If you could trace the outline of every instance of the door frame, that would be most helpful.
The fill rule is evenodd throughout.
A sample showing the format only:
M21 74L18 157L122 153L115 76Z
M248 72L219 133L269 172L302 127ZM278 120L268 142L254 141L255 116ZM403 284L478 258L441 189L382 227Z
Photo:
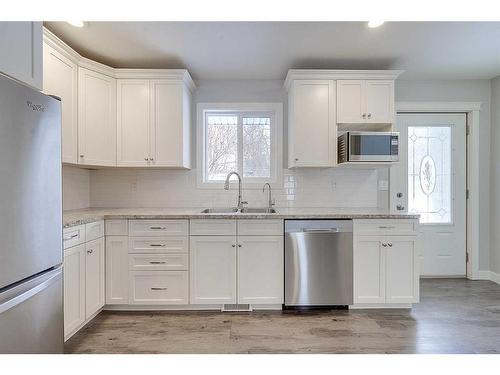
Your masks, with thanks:
M466 270L466 275L468 279L483 279L479 267L479 174L480 167L479 152L480 147L479 138L479 113L481 109L482 102L396 102L396 114L413 113L466 113L466 190L468 194L466 201L466 251L467 255Z

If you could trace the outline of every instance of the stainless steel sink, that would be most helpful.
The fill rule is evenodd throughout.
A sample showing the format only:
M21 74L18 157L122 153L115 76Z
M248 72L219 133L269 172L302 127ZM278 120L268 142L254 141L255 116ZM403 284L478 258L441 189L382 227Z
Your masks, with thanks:
M249 213L254 214L263 213L274 214L278 212L273 208L269 209L270 208L244 208L240 210L238 208L234 207L232 208L208 208L201 211L201 213L212 214L216 214L221 213L219 214L230 213Z
M239 211L238 208L209 208L202 210L201 213L236 213Z
M266 213L273 214L277 213L276 209L272 208L244 208L240 211L243 213Z

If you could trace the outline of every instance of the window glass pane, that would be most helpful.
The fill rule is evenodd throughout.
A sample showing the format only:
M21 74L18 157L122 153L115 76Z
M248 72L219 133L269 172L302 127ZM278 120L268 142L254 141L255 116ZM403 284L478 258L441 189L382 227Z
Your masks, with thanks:
M243 177L252 177L269 178L271 174L271 121L270 117L245 117L242 119L243 125Z
M451 126L414 126L408 128L408 208L411 213L421 214L420 223L452 223L452 199L451 130Z
M207 115L206 130L206 180L213 181L224 180L229 172L237 170L238 163L237 148L237 127L238 117L233 115Z

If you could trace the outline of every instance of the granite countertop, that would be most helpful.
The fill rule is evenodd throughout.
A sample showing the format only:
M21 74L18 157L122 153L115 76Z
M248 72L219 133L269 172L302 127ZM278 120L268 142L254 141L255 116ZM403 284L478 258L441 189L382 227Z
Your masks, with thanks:
M403 213L394 213L387 210L375 209L349 209L327 208L277 208L277 213L272 214L266 213L214 213L206 214L201 212L203 208L86 208L88 209L70 210L63 212L63 227L69 227L105 219L236 219L272 219L276 218L281 219L393 219L418 219L419 215Z

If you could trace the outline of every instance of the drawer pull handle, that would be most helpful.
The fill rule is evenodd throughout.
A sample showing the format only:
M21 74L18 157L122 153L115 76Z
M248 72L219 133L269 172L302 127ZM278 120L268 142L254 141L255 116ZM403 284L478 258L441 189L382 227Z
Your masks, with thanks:
M164 247L167 245L165 244L151 244L148 246L153 247Z
M92 254L93 253L93 249L89 249L91 250L87 250L88 255L89 254Z
M393 226L379 226L379 229L394 229L397 227Z
M79 236L78 232L77 234L72 234L74 235L67 236L62 239L65 241L70 240Z
M155 226L151 226L150 229L155 230L164 230L168 228L165 227Z
M167 287L151 287L151 290L154 291L160 291L167 290Z
M153 264L166 264L166 262L164 261L151 261L148 263Z

